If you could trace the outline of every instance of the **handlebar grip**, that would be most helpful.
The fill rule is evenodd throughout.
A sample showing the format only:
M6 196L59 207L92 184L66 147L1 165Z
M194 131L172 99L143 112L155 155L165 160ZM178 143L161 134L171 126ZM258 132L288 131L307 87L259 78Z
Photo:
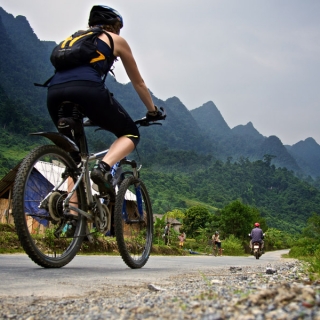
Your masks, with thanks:
M161 120L165 120L166 116L166 113L164 108L162 107L158 108L162 111L158 111L158 115L153 117L148 117L148 115L138 120L134 121L136 125L144 126L157 125L162 125L161 123L155 122Z

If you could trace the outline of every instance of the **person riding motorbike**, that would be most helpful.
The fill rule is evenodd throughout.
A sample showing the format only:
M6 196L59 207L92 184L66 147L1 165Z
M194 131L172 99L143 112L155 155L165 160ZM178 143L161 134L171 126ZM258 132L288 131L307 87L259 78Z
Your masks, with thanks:
M264 234L261 228L260 229L260 225L257 221L254 225L254 227L249 235L249 236L251 239L249 245L252 254L252 244L256 242L260 243L261 247L262 253L264 253L264 243L263 238L264 240Z

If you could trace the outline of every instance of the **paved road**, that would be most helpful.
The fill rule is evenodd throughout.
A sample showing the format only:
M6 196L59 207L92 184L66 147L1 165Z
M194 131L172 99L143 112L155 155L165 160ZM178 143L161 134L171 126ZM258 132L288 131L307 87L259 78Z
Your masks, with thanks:
M249 266L270 263L271 265L281 259L281 255L288 252L288 250L280 250L282 251L268 252L257 261L253 256L245 257L220 257L193 255L180 257L174 256L151 256L148 262L144 268L132 270L126 266L120 257L102 256L77 256L73 261L63 268L57 269L45 269L38 266L24 254L10 255L0 255L0 297L22 297L26 296L45 297L52 297L82 296L97 290L102 290L107 287L118 286L139 286L151 283L158 284L169 281L172 275L188 274L211 270L212 268L236 266Z

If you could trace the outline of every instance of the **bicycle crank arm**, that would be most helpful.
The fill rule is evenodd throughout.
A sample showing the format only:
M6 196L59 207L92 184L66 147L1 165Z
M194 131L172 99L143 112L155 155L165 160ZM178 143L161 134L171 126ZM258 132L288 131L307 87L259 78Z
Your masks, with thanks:
M84 211L76 207L70 206L69 204L69 209L74 211L84 216L88 219L88 221L92 222L93 220L93 216L91 214Z
M88 224L86 224L86 235L90 243L94 243L94 239L92 235L91 236Z

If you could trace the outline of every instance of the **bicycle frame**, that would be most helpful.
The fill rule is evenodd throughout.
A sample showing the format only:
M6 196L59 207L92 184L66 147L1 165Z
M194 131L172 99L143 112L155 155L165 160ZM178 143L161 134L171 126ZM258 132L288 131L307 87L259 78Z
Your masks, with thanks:
M42 135L54 142L57 146L62 147L68 151L80 151L81 154L81 166L78 167L81 171L77 180L71 190L68 190L68 195L63 203L63 210L72 210L86 217L89 221L93 221L94 215L92 211L93 205L95 202L101 213L101 203L98 196L94 196L92 192L89 173L89 162L96 161L101 159L108 153L108 149L92 154L88 155L85 132L80 139L80 150L79 149L72 140L62 134L53 132L42 132L40 133L34 133L31 135ZM81 182L83 182L86 190L86 199L89 210L86 212L74 206L70 205L70 200ZM135 161L130 161L125 158L111 167L111 172L112 176L115 176L119 167L124 164L130 165L133 169L131 174L137 178L139 174L138 173L141 167L137 168L137 165ZM58 190L61 185L68 179L68 174L66 174L66 178L58 185L54 187L52 191L44 198L39 207L44 207L52 193ZM139 190L139 186L137 186L137 197L138 211L141 218L143 217L142 202L141 192ZM128 221L127 215L124 209L124 220Z
M90 120L83 122L83 116L79 111L76 105L71 104L73 107L73 117L81 121L81 132L79 140L79 146L71 139L61 133L53 132L44 132L32 133L32 135L39 135L44 136L49 139L67 152L79 152L81 156L81 165L77 168L81 171L76 173L80 176L76 180L76 181L71 190L68 190L68 195L63 202L63 210L64 212L72 210L86 217L89 221L93 221L94 215L92 210L95 203L98 208L101 215L102 213L102 208L99 196L92 194L89 172L89 162L102 159L107 153L109 149L93 154L89 155L84 127L94 126ZM70 201L76 190L81 182L83 182L85 187L88 212L86 212L74 206L70 205ZM130 161L125 158L111 167L111 172L112 176L115 176L119 167L123 164L127 164L131 166L133 170L130 172L135 178L139 178L139 172L141 165L138 169L135 161ZM135 186L136 190L137 204L139 216L141 221L143 217L143 210L141 190L139 185ZM55 186L54 188L45 198L40 204L39 207L45 207L51 194L56 191L67 180L71 173L66 173L66 177L59 186ZM146 117L134 122L141 126L149 126L153 124L162 125L156 122L150 122ZM124 220L128 223L134 223L137 221L129 221L124 205L123 214ZM163 120L166 116L164 109L160 108L164 114ZM71 129L71 134L75 137L74 129ZM61 111L63 114L63 106L61 106Z

